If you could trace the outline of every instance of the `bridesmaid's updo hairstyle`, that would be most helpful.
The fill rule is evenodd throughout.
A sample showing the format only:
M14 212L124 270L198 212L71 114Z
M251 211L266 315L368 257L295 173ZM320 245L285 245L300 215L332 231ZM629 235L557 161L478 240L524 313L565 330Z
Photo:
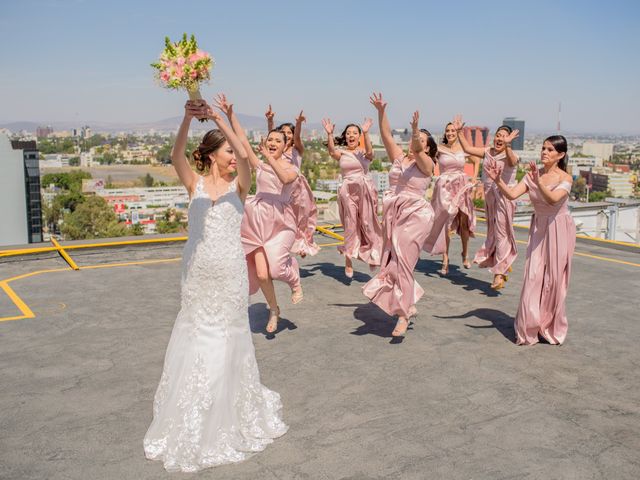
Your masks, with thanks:
M420 129L420 132L424 133L427 137L427 148L426 146L428 156L435 162L438 151L438 147L436 142L430 132L426 129Z
M336 136L334 140L335 140L335 144L341 146L345 146L347 145L346 134L347 130L351 127L356 127L358 130L359 134L362 134L362 130L360 126L356 124L348 124L343 131L340 136Z
M202 173L210 169L212 162L210 155L216 151L226 142L226 138L219 129L213 129L206 133L197 149L192 152L196 168L199 173Z
M285 131L280 130L280 127L273 129L268 132L267 137L268 138L271 133L276 133L282 135L283 139L283 141L285 144L285 146L287 142L287 138L285 133L283 132Z
M558 165L559 168L566 172L567 170L568 156L567 152L568 150L568 146L566 138L562 135L553 135L546 138L543 143L547 142L551 143L556 151L560 153L564 153L564 156L559 160Z

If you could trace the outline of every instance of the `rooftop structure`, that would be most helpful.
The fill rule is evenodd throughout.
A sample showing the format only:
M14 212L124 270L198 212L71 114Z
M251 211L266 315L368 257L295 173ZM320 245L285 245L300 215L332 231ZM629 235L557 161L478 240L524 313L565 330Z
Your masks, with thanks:
M640 286L640 249L617 242L578 240L567 302L569 333L565 346L518 347L514 343L513 320L519 300L527 229L516 228L519 255L506 288L499 293L489 289L492 276L486 269L458 269L459 241L452 242L450 275L445 279L436 274L440 260L422 255L415 277L427 292L417 305L420 313L403 341L390 338L395 321L367 301L360 288L371 276L367 269L357 265L353 281L346 280L333 238L316 237L323 247L319 255L300 260L305 300L296 306L283 302L281 328L274 338L263 334L268 312L260 293L252 298L249 315L262 382L282 395L289 432L264 451L245 462L200 473L201 478L247 479L430 478L597 478L636 479L640 476L637 440L640 436L638 320L637 309ZM151 419L153 397L160 376L165 350L179 306L181 240L163 243L141 243L103 248L82 241L63 246L78 269L72 269L55 250L35 255L0 256L0 362L2 442L0 468L3 478L175 479L143 456L142 439ZM470 250L475 251L483 240L484 224L480 222ZM280 298L289 298L285 286L277 284Z

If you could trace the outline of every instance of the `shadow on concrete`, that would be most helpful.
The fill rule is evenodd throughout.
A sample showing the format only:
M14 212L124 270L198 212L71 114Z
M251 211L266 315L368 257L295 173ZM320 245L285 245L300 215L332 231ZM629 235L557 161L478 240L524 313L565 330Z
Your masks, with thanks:
M480 326L476 325L464 324L468 327L474 329L479 329L494 328L500 332L507 339L515 343L514 317L512 317L499 310L484 308L479 308L461 315L443 316L434 315L433 318L448 319L464 319L474 317L491 323L491 325L484 325Z
M302 278L313 276L318 271L324 276L329 277L345 285L351 285L352 282L366 283L371 279L370 275L358 271L358 267L364 265L364 268L369 268L365 265L354 262L354 274L352 279L347 278L344 272L344 266L331 263L321 263L311 264L300 268L300 274Z
M436 261L420 259L416 267L416 271L421 272L428 276L450 281L454 285L461 286L464 290L469 291L479 290L484 295L490 297L496 297L500 295L500 292L492 289L489 282L472 277L467 273L473 270L461 269L459 265L450 264L448 274L443 276L437 272L442 266L442 261Z
M294 330L298 328L296 324L285 318L281 317L279 318L277 330L275 332L271 333L266 332L266 326L268 322L269 314L269 309L266 303L259 303L250 305L249 310L249 319L251 332L261 334L265 336L265 338L270 340L275 338L277 334L285 330Z
M375 335L384 338L390 338L390 344L401 344L405 337L393 337L391 334L395 327L396 321L395 317L390 316L373 303L369 302L364 304L357 303L349 304L331 304L332 306L345 307L354 307L353 317L357 320L363 323L350 334L358 336L369 335ZM413 322L409 323L408 331L413 329Z

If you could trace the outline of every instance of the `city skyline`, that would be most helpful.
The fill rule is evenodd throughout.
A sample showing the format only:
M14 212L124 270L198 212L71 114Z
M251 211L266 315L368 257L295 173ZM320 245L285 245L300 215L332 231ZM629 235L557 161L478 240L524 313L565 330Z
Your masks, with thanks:
M524 119L530 132L556 131L558 102L562 100L562 129L569 132L640 134L639 64L632 61L640 43L635 25L640 17L640 6L633 2L611 1L605 11L598 2L549 2L503 7L504 3L457 2L455 8L442 4L368 2L308 4L282 2L277 5L250 2L211 6L203 2L190 2L179 8L167 2L120 2L34 0L8 3L0 20L0 52L6 61L0 77L2 85L0 123L31 121L38 123L65 122L145 123L180 116L185 94L164 90L154 83L150 63L158 57L165 34L176 40L183 32L194 33L203 49L211 52L216 61L212 83L201 88L208 99L217 91L226 91L239 112L260 117L270 102L280 119L293 119L302 107L314 124L327 115L338 124L376 116L367 99L372 91L382 91L389 103L389 117L394 126L408 125L411 112L418 108L427 127L443 126L456 113L463 113L466 123L496 128L505 116Z

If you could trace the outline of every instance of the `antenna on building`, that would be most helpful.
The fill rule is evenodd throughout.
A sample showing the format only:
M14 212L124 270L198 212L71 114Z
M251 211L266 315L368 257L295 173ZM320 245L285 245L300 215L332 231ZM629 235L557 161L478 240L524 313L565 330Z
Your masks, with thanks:
M557 133L560 134L561 130L561 102L559 102L558 107L557 127Z

